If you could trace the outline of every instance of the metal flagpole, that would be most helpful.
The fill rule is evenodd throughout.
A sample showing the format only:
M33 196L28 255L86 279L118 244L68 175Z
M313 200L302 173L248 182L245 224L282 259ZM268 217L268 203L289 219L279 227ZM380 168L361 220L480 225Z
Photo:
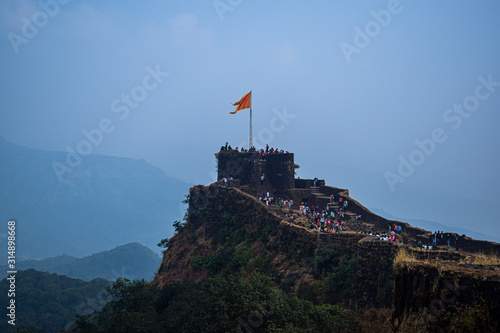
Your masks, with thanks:
M249 139L249 149L253 147L252 136L252 102L253 96L251 96L251 100L250 115L250 122Z

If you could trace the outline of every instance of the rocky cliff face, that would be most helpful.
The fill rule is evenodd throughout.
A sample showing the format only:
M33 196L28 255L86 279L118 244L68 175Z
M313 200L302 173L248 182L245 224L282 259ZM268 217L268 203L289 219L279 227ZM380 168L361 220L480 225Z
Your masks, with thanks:
M499 332L500 326L500 265L484 266L439 262L427 262L418 260L410 262L403 262L395 264L395 289L392 319L395 329L402 332L442 332L446 331L455 332Z
M359 320L366 331L389 331L390 308L393 309L391 329L402 332L413 331L423 332L452 325L459 327L494 327L490 320L499 316L499 275L496 266L476 268L464 267L465 258L474 255L451 251L424 251L405 245L384 241L357 228L363 225L369 230L390 222L378 216L372 218L373 222L346 221L346 230L351 222L353 229L336 234L314 232L305 226L309 224L285 216L286 211L259 202L254 196L235 188L214 185L208 186L196 186L190 189L187 221L170 241L157 275L152 284L159 286L185 280L198 282L217 274L227 275L237 272L251 273L256 270L271 276L281 289L313 302L323 302L341 305L349 309L365 311ZM394 259L402 249L411 254L412 264L394 264ZM420 229L412 229L408 225L408 234L416 233L417 239L431 233Z
M387 245L365 239L368 235L357 232L348 232L337 234L318 233L296 224L281 212L260 202L250 195L237 189L213 185L208 187L199 186L191 187L187 222L180 232L169 241L169 248L165 251L161 266L153 283L160 286L168 283L185 280L200 281L213 274L224 272L229 274L239 269L249 270L258 269L274 276L281 287L313 301L326 298L354 309L375 306L389 306L392 299L392 260L397 247L389 247L385 250ZM340 292L343 296L329 294L324 282L328 277L333 284L331 292ZM334 282L343 278L348 280L339 285ZM333 277L336 267L344 267L335 273L338 277Z

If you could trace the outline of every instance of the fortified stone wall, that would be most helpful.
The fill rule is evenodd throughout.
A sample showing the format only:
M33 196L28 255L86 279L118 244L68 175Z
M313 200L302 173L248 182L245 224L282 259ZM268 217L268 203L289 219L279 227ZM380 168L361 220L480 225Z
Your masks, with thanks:
M302 188L304 189L309 188L314 186L314 180L312 179L303 179L297 178L299 179L295 179L295 188ZM316 184L318 186L324 186L325 184L325 180L319 178Z
M261 168L259 164L261 158L259 153L255 152L244 153L234 150L229 150L227 151L220 151L219 153L215 154L217 159L218 181L222 180L223 178L230 179L230 178L239 179L241 186L248 185L254 187L258 186L260 183Z
M459 249L468 252L479 253L490 254L500 256L500 244L488 241L478 240L467 237L459 239ZM455 246L455 237L452 237L451 244L452 247ZM454 236L457 234L451 234Z
M241 153L235 150L221 151L216 154L218 174L218 182L224 178L231 179L229 178L240 179L240 186L248 186L256 190L260 185L262 173L266 175L266 184L273 190L274 195L288 198L291 194L290 190L295 187L294 178L294 153L275 153L266 155L264 159L258 152Z
M266 156L266 171L267 179L275 191L275 195L278 195L282 197L286 198L290 197L290 191L295 187L294 178L294 171L295 173L294 164L294 153L280 153L278 154L270 154Z

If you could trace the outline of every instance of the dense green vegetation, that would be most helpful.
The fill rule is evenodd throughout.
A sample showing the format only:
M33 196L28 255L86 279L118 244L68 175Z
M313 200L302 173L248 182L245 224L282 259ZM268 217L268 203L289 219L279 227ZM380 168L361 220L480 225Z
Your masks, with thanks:
M333 267L330 272L328 272L327 276L323 281L323 292L325 296L325 301L334 304L338 304L354 293L353 286L353 282L356 276L360 272L357 270L356 253L351 256L346 256L342 262L338 265Z
M125 279L118 279L108 291L112 299L100 312L90 315L79 317L72 331L93 333L102 332L247 332L354 332L357 324L353 313L345 310L339 305L335 305L338 300L325 299L327 303L310 296L310 301L296 295L280 285L282 277L271 269L269 263L271 259L267 253L252 249L255 242L264 241L275 231L260 229L250 232L240 223L238 218L220 206L218 211L223 211L219 233L219 245L216 251L207 255L196 255L191 258L190 265L195 270L206 269L211 277L200 283L180 282L166 285L160 289L150 285L143 280L130 281ZM340 279L347 279L341 287L347 292L352 289L352 281L348 279L356 267L355 254L348 258L334 247L325 247L318 258L318 266L324 267L324 274L331 274L329 281ZM176 228L186 233L186 239L190 239L189 231L181 221L175 221ZM329 292L339 292L338 288L325 285L325 290Z
M204 256L195 256L191 259L190 264L193 269L199 269L204 268L213 276L219 274L223 275L232 274L242 270L247 272L251 272L255 270L271 274L268 263L270 259L268 256L253 252L249 247L256 241L264 241L274 232L271 227L267 226L252 233L248 233L244 227L238 222L238 218L226 210L222 215L221 227L219 234L221 244L214 253ZM218 210L223 211L224 209L221 205Z
M15 332L15 329L27 329L31 332L41 331L46 332L56 332L69 327L74 320L76 313L87 314L99 309L109 300L106 289L111 283L103 279L96 279L88 282L59 275L40 272L33 269L19 271L16 275L15 303L16 307L16 327L7 323L7 317L3 314L4 318L0 322L0 332ZM4 277L0 282L0 290L5 291L0 294L0 303L2 308L6 309L10 299L7 294L9 283Z
M287 295L280 289L276 288L272 279L259 273L254 273L247 277L241 274L235 274L225 277L217 275L199 284L188 282L170 284L161 289L150 286L144 281L130 281L120 278L108 290L113 299L99 313L79 318L72 331L85 332L243 332L247 331L262 332L353 332L357 326L353 316L338 306L327 304L316 305L311 302Z

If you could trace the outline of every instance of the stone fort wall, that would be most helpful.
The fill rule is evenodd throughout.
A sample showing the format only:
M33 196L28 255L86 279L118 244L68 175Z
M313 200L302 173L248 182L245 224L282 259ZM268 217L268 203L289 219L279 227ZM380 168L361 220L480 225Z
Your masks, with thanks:
M289 194L289 190L295 188L294 177L295 172L294 165L294 153L277 153L269 154L263 157L257 152L241 152L234 150L222 150L215 154L217 160L218 182L224 178L229 179L231 178L240 180L240 186L249 186L253 188L259 188L262 174L266 175L265 182L272 188L275 195L279 195L286 198Z

